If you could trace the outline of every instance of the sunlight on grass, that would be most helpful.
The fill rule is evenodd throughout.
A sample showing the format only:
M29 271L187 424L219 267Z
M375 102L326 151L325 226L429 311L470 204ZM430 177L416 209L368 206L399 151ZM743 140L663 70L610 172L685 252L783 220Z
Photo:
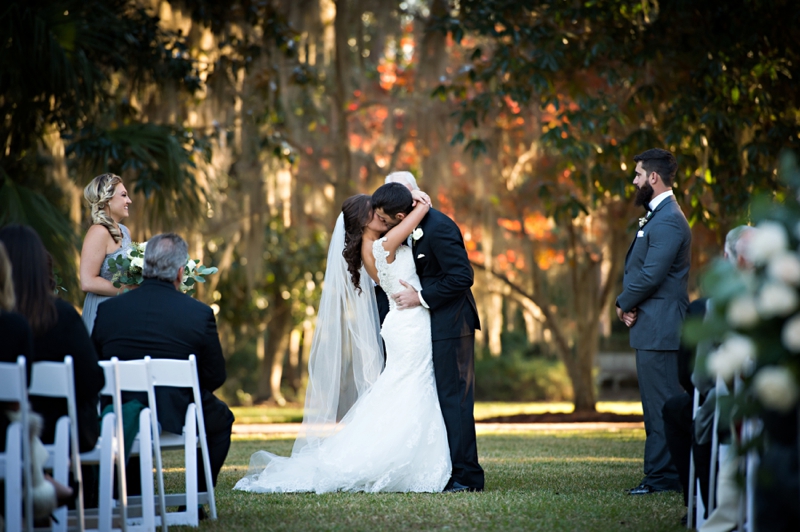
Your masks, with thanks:
M537 431L485 434L478 437L479 454L486 473L486 491L482 493L441 494L366 494L360 493L304 494L252 494L233 491L232 487L247 471L250 456L254 451L264 449L279 455L291 453L293 437L235 437L216 489L219 521L202 521L200 529L206 531L373 531L435 530L494 531L526 530L541 531L608 531L619 530L680 531L680 518L685 511L680 493L666 493L643 497L629 497L623 491L641 481L644 431L640 429L623 429L614 431L567 430L551 433ZM181 468L182 452L166 453L168 491L176 489L183 476L174 470Z
M230 407L236 419L236 423L244 424L273 423L301 422L303 417L303 407L299 404L292 404L282 407L275 405L269 405L246 407Z
M572 403L566 402L533 402L525 403L503 402L478 402L475 406L475 420L481 420L494 417L527 414L560 413L571 413L574 409ZM302 404L293 404L282 407L270 405L247 407L231 407L238 424L282 423L302 421L303 411ZM640 402L626 401L617 401L613 402L597 402L597 411L623 415L642 414L642 406Z

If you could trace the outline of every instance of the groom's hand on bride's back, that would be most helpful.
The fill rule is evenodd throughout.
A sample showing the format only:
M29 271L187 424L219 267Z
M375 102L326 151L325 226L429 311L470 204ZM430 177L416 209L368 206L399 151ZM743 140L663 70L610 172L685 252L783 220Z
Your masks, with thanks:
M401 310L413 308L421 304L417 290L411 285L401 279L400 282L406 289L391 296L397 304L397 308Z

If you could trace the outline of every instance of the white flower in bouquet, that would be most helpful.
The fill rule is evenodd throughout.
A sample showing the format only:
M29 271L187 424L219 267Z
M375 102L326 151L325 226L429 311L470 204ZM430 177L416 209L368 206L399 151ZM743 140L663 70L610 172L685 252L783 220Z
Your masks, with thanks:
M756 299L750 294L739 296L732 300L728 307L726 315L728 323L735 328L749 328L757 324L759 320L759 316L758 312Z
M749 261L757 265L765 264L772 257L786 250L788 246L788 235L783 225L777 222L766 221L760 223L755 229L754 234L747 243L745 250L745 255Z
M184 267L182 282L180 286L180 290L185 293L192 294L196 288L196 283L205 283L205 275L214 274L219 270L215 267L206 267L197 261L189 259Z
M770 261L767 270L770 277L790 285L796 285L800 284L800 260L796 254L791 252L783 252L774 256Z
M135 268L142 269L143 269L144 262L144 258L142 257L135 257L131 259L131 266Z
M793 375L787 368L778 366L768 366L759 370L754 379L753 385L757 396L766 407L782 412L788 412L793 408L798 399L798 388Z
M790 351L796 353L800 353L800 315L795 315L786 322L783 327L781 336L783 345Z
M708 359L707 366L708 371L713 375L720 376L726 381L731 379L736 373L741 372L748 366L754 362L756 355L756 345L751 339L745 336L736 334L731 334L719 347L716 351L711 354Z
M791 287L782 282L774 281L767 281L761 288L758 297L758 311L761 316L765 318L769 318L779 316L787 316L793 312L798 306L798 299L797 292Z

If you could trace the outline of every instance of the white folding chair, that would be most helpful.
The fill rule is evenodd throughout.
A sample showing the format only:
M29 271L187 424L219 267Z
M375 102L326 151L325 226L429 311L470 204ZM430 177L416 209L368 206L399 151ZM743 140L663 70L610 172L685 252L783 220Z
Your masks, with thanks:
M727 386L722 378L718 376L715 387L716 395L716 401L713 421L711 455L709 482L709 515L716 507L717 464L722 462L722 456L728 452L728 445L721 445L719 441L720 403L720 398L729 394Z
M77 419L73 372L73 361L71 356L66 356L63 363L46 361L33 363L31 369L31 382L28 390L29 396L34 396L66 399L68 414L57 421L55 443L45 446L50 454L48 465L52 466L54 479L64 485L68 484L69 465L71 462L73 476L78 486L76 505L78 509L78 525L81 531L85 529L83 509L83 486L78 445ZM58 523L53 525L53 530L65 531L67 524L67 509L61 506L54 514Z
M756 528L755 519L755 494L757 470L760 463L760 457L756 449L751 449L746 453L745 466L745 483L744 504L740 504L739 526L739 530L747 530L747 532L755 532ZM758 437L763 427L761 421L754 418L744 420L742 427L742 441L743 445Z
M195 355L190 355L188 360L162 359L145 358L149 366L153 386L191 388L194 402L190 404L186 412L183 434L164 433L154 436L156 451L183 448L185 455L185 493L165 495L163 484L163 470L160 458L160 452L156 452L157 460L157 475L160 497L164 497L161 506L186 506L186 511L167 512L167 524L199 526L198 504L209 504L210 519L217 519L215 499L199 382ZM200 446L207 489L205 493L198 493L197 482L197 445ZM151 402L151 408L155 403L155 395L153 387Z
M167 531L166 509L163 503L163 498L159 498L159 514L156 516L153 474L153 455L155 455L158 471L162 470L160 453L155 445L159 432L156 415L154 394L147 360L119 361L114 357L111 362L117 366L118 392L143 392L147 394L150 406L139 413L139 430L130 452L130 456L139 456L140 463L141 496L126 496L127 524L128 529L154 531L159 524L165 532ZM117 396L115 410L121 414L121 399ZM118 425L121 431L121 420Z
M46 361L34 363L29 395L66 399L68 415L57 422L55 443L47 447L51 456L54 479L64 484L68 483L68 463L72 462L72 471L78 485L75 516L79 530L87 530L87 514L91 516L92 524L88 529L111 530L115 503L113 497L113 486L116 463L121 486L124 481L124 470L121 466L122 440L116 436L121 433L121 421L116 414L118 410L104 416L101 422L101 433L95 448L84 453L79 453L78 442L77 410L72 357L67 355L63 362ZM83 464L100 466L98 509L86 512L85 508L81 468ZM100 394L119 395L114 365L103 366L106 383ZM52 528L56 531L65 531L67 527L67 508L63 507L58 509L55 515L57 522ZM120 529L126 529L124 498L120 513Z
M6 530L22 530L24 525L24 530L33 530L33 512L30 434L28 407L26 361L24 356L19 356L16 363L0 363L0 401L19 403L21 421L11 423L6 432L6 451L0 454L0 476L5 482L5 516ZM6 415L3 411L0 415Z
M705 506L700 491L700 484L699 479L696 479L696 473L693 448L690 451L689 495L688 493L688 512L687 529L700 528L704 522ZM696 387L694 393L691 431L694 432L694 421L698 412L700 395ZM695 507L697 516L697 523L695 524Z

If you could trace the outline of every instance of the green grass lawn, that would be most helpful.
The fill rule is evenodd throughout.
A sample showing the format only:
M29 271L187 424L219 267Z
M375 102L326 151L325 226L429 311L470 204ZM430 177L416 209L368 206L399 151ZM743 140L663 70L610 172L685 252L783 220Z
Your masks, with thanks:
M508 416L521 414L568 413L573 411L573 403L563 402L531 402L527 403L495 402L477 402L475 406L475 419L480 420L498 416ZM292 404L284 407L272 405L267 405L248 407L232 407L237 423L242 424L301 422L303 414L302 405ZM599 412L609 412L619 414L642 414L642 407L640 402L597 402L597 408Z
M245 473L251 452L262 449L284 455L289 455L293 440L284 438L235 439L217 486L218 522L202 522L201 530L237 531L286 530L308 531L359 530L367 531L442 530L487 531L526 530L555 531L613 531L620 530L673 531L683 530L678 521L685 512L680 494L670 493L630 497L623 492L641 481L644 431L639 428L615 431L554 431L498 432L481 435L478 439L481 462L486 472L486 491L481 493L437 494L290 494L274 495L234 492L231 487ZM168 485L179 480L180 453L167 453Z

